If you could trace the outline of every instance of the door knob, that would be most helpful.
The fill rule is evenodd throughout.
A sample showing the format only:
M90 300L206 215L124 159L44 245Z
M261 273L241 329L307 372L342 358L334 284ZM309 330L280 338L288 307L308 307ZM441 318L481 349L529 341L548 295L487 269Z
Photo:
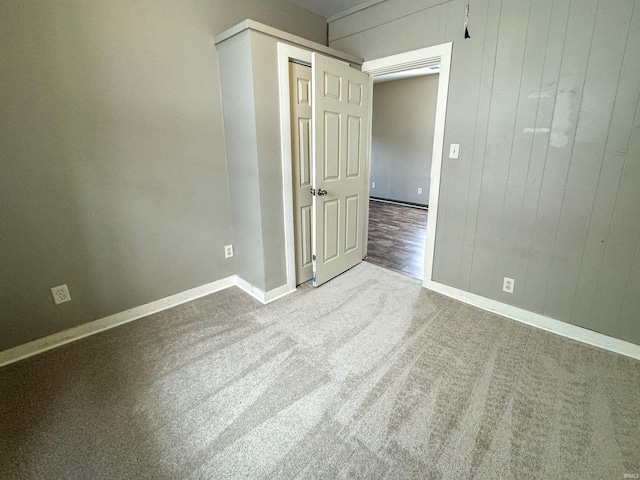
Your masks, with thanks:
M327 191L323 189L318 189L317 191L317 195L320 196L322 196L327 195Z

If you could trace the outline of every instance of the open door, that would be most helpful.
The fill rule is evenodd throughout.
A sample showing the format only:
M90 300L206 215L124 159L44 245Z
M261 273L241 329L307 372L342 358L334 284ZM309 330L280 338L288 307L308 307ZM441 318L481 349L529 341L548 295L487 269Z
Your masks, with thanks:
M313 52L312 61L312 115L314 127L312 131L312 192L313 196L312 223L313 285L318 286L361 262L365 253L367 188L366 181L366 163L370 108L370 83L367 75L341 62Z
M293 199L296 285L312 279L312 212L313 198L310 192L312 187L311 132L312 117L311 96L311 67L297 63L289 62L289 77L291 112L291 131L292 147L291 151L292 167L292 187Z

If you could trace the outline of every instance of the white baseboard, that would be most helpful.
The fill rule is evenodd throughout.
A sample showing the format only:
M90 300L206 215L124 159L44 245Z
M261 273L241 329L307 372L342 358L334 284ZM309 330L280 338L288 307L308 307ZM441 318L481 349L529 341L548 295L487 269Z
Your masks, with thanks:
M291 289L286 284L279 287L266 292L265 299L266 297L266 303L270 303L291 293L297 289L295 288Z
M236 275L228 277L139 306L44 337L0 352L0 367L7 365L54 348L135 320L179 305L236 285Z
M287 285L265 292L236 275L228 277L121 312L56 333L0 352L0 367L7 365L54 348L179 305L233 286L238 287L265 305L296 290ZM463 302L535 327L594 346L640 360L640 346L580 327L560 321L433 281L424 281L423 286L429 289Z
M463 302L526 324L535 327L584 343L629 357L640 360L640 346L577 326L490 299L456 288L436 282L425 280L423 284L424 287Z
M283 285L267 292L264 291L236 275L236 285L241 289L262 303L267 304L289 294L297 289L290 289L288 285Z
M284 285L268 292L264 292L236 275L228 277L179 293L118 313L65 330L0 352L0 367L7 365L57 347L138 319L179 305L233 286L237 286L264 304L269 303L292 292L288 285Z

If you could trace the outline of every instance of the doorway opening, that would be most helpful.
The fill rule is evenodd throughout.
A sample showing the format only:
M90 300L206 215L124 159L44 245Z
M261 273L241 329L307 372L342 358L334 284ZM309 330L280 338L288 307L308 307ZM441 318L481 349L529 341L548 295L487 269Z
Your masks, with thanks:
M373 81L404 79L438 73L437 81L430 165L424 164L422 172L414 172L412 177L408 178L409 173L405 172L396 179L397 183L392 188L389 181L386 191L377 186L381 184L372 177L376 175L375 166L370 178L370 197L375 197L370 201L369 220L369 242L367 250L368 260L374 260L380 249L375 242L380 239L382 247L389 249L379 264L386 263L392 265L382 265L422 279L425 287L431 283L435 245L440 177L444 143L444 131L451 58L452 42L364 62L362 71L373 77ZM411 206L380 202L380 200L390 201L399 200L406 204L416 204L429 209L427 211ZM409 220L398 225L398 209L406 209L401 213ZM388 182L391 173L383 171L379 174ZM376 89L374 85L373 103L375 109ZM428 183L428 191L420 184ZM375 124L371 131L374 136ZM423 227L426 221L426 233ZM423 258L421 270L419 264ZM422 98L415 98L418 103ZM371 256L368 248L372 248Z
M369 235L366 261L422 280L424 273L424 259L428 213L428 202L435 121L439 65L376 77L373 86L372 122Z

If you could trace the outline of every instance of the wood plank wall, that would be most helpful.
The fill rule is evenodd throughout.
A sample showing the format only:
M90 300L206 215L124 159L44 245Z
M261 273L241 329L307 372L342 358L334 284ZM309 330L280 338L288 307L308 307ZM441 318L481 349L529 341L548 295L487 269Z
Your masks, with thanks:
M640 0L470 0L470 39L463 39L464 0L389 0L330 23L329 46L361 56L367 60L450 41L454 42L444 150L451 143L460 143L460 159L443 161L434 273L437 281L534 312L640 344L640 117L638 110L640 91ZM504 275L516 279L514 294L502 293Z

